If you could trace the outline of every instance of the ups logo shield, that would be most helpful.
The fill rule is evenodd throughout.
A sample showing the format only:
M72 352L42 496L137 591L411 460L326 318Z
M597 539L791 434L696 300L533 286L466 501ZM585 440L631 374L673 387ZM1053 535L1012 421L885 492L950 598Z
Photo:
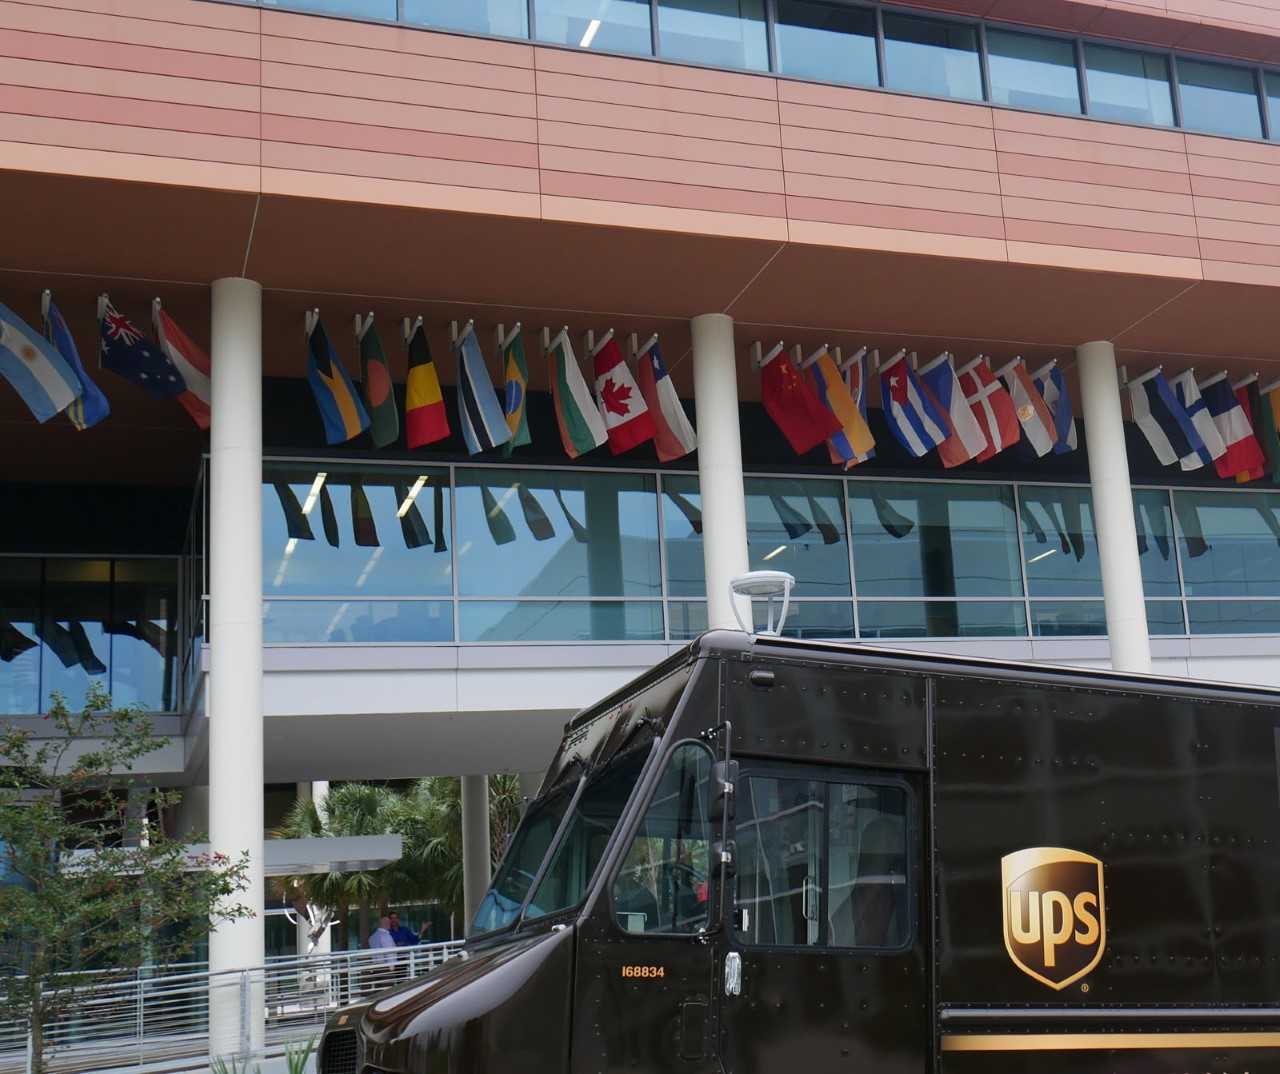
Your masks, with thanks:
M1093 856L1065 848L1044 847L1023 849L1002 857L1003 937L1009 956L1020 970L1050 988L1061 990L1094 970L1104 953L1106 936L1103 875L1103 863Z

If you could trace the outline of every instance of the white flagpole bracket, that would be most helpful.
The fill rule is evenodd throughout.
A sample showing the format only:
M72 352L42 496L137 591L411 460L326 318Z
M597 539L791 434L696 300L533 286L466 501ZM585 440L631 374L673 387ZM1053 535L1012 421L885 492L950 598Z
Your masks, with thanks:
M1032 381L1038 381L1042 379L1052 372L1057 367L1057 359L1051 359L1049 362L1031 374Z
M100 322L105 317L106 307L109 301L109 296L107 292L103 292L98 296L97 311L97 317Z
M320 318L319 308L315 308L304 312L304 335L308 340Z
M829 353L829 345L824 343L809 355L799 362L799 366L802 370L806 370L818 361L824 355Z
M474 323L474 319L468 319L459 332L457 320L451 322L450 334L452 344L455 348L460 347L468 334L474 335L475 331Z
M499 325L499 341L500 349L505 352L513 344L520 334L522 329L522 323L517 321L508 334L503 331L504 326Z
M41 310L42 320L48 320L50 306L52 301L52 293L50 289L44 289L41 298Z
M1280 378L1264 386L1260 387L1260 395L1267 395L1280 387Z
M405 343L409 343L416 331L423 323L423 318L420 316L412 319L407 316L403 318L402 330Z
M371 310L366 318L362 318L360 314L356 314L354 320L354 328L356 337L358 341L362 341L374 321L374 314Z
M877 361L873 371L878 372L894 364L906 356L907 352L905 348L901 348L888 359L882 362Z
M847 358L837 358L837 364L840 371L844 372L855 363L864 357L868 352L868 348L864 345L859 348ZM839 348L837 348L837 353L839 352Z
M1247 375L1238 381L1232 383L1233 390L1237 390L1246 387L1250 384L1259 380L1259 374L1255 372Z
M1023 363L1022 357L1018 356L995 372L996 378L1003 378L1005 374L1018 365Z
M1121 382L1122 386L1126 386L1132 389L1141 385L1152 379L1163 371L1163 365L1158 365L1131 379L1126 376L1122 378ZM1123 371L1127 374L1127 368Z
M782 353L785 348L785 343L780 341L769 349L768 354L762 353L762 345L758 342L752 344L752 366L756 369L762 369Z
M657 333L653 333L648 338L638 349L633 347L634 356L637 361L643 358L653 347L657 345L659 337ZM633 341L636 337L633 334Z
M594 334L588 330L588 339L589 353L592 358L596 357L601 350L614 338L615 332L614 328L608 328L597 343L594 339Z
M1201 391L1206 388L1214 385L1227 378L1227 373L1224 371L1209 377L1205 380L1197 383Z

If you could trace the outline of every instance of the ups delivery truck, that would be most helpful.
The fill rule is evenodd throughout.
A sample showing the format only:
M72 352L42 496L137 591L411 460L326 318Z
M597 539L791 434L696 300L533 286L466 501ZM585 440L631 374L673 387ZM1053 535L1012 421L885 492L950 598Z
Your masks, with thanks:
M1049 1074L1263 1074L1280 1071L1280 692L1149 676L1031 666L716 631L573 719L480 907L463 955L421 978L332 1015L320 1045L319 1074Z

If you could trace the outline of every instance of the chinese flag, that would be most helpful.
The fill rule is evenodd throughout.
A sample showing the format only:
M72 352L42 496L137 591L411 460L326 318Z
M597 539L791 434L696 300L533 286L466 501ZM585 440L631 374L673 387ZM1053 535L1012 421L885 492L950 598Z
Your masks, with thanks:
M786 437L792 448L798 455L802 455L824 443L828 439L842 430L839 421L824 405L812 387L801 378L787 355L780 354L763 367L761 374L761 399L766 411Z

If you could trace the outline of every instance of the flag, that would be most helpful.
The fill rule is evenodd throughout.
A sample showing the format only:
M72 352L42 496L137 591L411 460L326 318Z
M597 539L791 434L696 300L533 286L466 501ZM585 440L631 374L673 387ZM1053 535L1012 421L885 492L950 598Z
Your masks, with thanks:
M1053 448L1056 442L1056 433L1053 415L1027 372L1024 362L1019 358L1005 367L1000 374L1007 386L1024 435L1030 443L1038 456L1043 456Z
M547 353L549 377L557 420L565 453L572 459L603 445L609 439L606 427L586 385L566 331L562 330L552 341Z
M1146 438L1158 461L1166 466L1182 459L1184 469L1194 468L1187 465L1186 459L1195 459L1195 466L1201 465L1199 452L1203 450L1203 441L1181 402L1159 369L1128 382L1133 419Z
M404 541L407 548L415 549L431 543L431 537L415 500L410 500L410 489L407 484L398 482L395 486L395 494L399 505L397 513L399 517Z
M829 352L824 350L807 371L812 385L823 405L835 417L840 429L827 440L832 462L854 463L874 450L875 443L864 416Z
M1055 364L1048 372L1040 376L1035 383L1052 415L1056 438L1053 449L1055 453L1061 454L1076 450L1078 443L1073 408L1061 370Z
M532 491L520 483L517 487L517 494L526 524L535 539L541 541L553 538L555 534L554 528L544 510Z
M503 545L515 541L516 537L515 531L501 504L494 497L488 486L481 485L482 505L487 526L496 545ZM503 503L508 498L511 489L503 496Z
M319 501L321 513L322 526L328 543L335 548L340 547L340 533L335 511L328 484L323 484L319 493Z
M860 355L852 360L844 371L845 384L850 395L855 401L864 424L869 425L867 421L868 405L868 397L865 362L865 355ZM875 457L874 439L871 439L871 446L863 453L855 454L854 458L845 462L846 469ZM840 461L828 443L833 463ZM878 350L874 353L878 356Z
M1175 495L1173 501L1179 529L1181 530L1183 542L1189 558L1196 558L1208 552L1211 547L1204 536L1198 506L1192 503L1187 503L1183 497Z
M42 423L68 407L80 396L82 389L75 372L50 341L40 336L7 307L0 305L0 372L13 386L38 422Z
M1239 403L1226 374L1222 373L1199 385L1206 405L1225 445L1225 452L1214 460L1219 477L1231 478L1242 471L1246 472L1262 466L1265 460L1250 423Z
M445 525L444 496L444 489L441 483L437 482L434 486L433 493L433 521L435 532L434 552L441 553L448 551L444 535Z
M1280 482L1280 394L1273 390L1268 392L1262 397L1260 410L1261 418L1256 427L1265 452L1268 456L1272 481Z
M914 528L915 522L895 509L881 490L877 487L873 487L871 494L871 501L879 522L886 532L896 539L900 539L909 535Z
M327 444L332 445L349 441L369 427L370 420L345 369L338 358L328 338L318 314L312 314L313 320L308 336L308 363L307 378L322 419Z
M153 324L160 348L172 363L182 378L186 389L176 397L200 429L208 430L210 423L211 384L210 379L210 361L206 353L194 343L164 311L158 298L153 303Z
M437 372L431 356L423 322L420 317L412 327L408 344L408 372L406 386L405 419L407 447L411 449L423 446L449 437L450 429Z
M107 668L94 651L82 622L75 620L70 620L67 625L68 633L77 656L77 661L84 671L92 676L106 673Z
M610 337L594 355L595 393L598 406L607 431L611 453L618 455L655 438L656 426L645 401L616 341Z
M696 434L680 401L661 357L659 346L656 341L638 361L637 378L641 394L653 419L655 430L654 440L659 462L668 462L684 457L697 447Z
M150 341L125 317L116 310L107 295L103 294L99 297L100 365L141 387L156 399L175 399L188 390L179 371L165 353Z
M462 435L469 454L475 455L506 443L512 437L498 400L474 330L467 329L454 344L458 359L458 408Z
M45 291L43 305L43 325L45 337L51 342L75 375L80 387L79 395L66 409L66 413L76 428L83 431L99 423L109 415L110 407L106 396L85 371L71 332L57 306L53 303L51 292Z
M840 529L832 521L830 517L822 508L813 495L807 495L806 500L815 525L823 539L823 543L828 545L838 543L840 539Z
M527 392L529 375L521 332L518 325L509 345L503 347L500 364L504 370L504 385L503 408L511 436L503 446L503 455L510 456L514 448L531 444L527 415Z
M57 657L64 667L70 669L79 665L80 658L70 632L57 621L50 617L33 623L33 631L42 643Z
M1189 369L1173 379L1172 385L1177 399L1185 411L1198 437L1198 443L1193 444L1194 450L1180 457L1180 465L1183 470L1193 470L1216 460L1226 452L1226 446L1195 380L1194 370Z
M557 487L554 494L569 527L576 542L586 544L589 540L589 534L585 527L572 515L564 501L562 493Z
M781 353L765 364L761 371L761 400L766 411L787 439L793 451L799 455L805 454L841 431L840 422L823 403L811 386L800 377L787 354Z
M891 431L911 456L919 458L945 441L949 434L945 418L936 405L923 390L918 376L903 355L898 355L881 368L882 409Z
M361 394L370 419L370 433L373 446L377 448L389 446L397 440L399 435L399 419L388 364L371 314L369 320L363 323L363 330L356 333L359 346L361 375Z
M770 495L769 499L785 530L789 539L796 540L811 530L814 526L797 511L784 501L783 497L776 495Z
M1263 408L1256 376L1249 379L1247 384L1234 386L1235 394L1244 413L1250 424L1263 456L1263 462L1257 467L1235 474L1236 483L1244 483L1262 478L1270 469L1270 454L1260 428Z
M982 463L1017 442L1021 436L1020 426L1012 399L1005 387L994 375L980 356L958 371L957 377L969 404L982 429L987 442L985 447L974 460Z
M375 547L380 546L375 522L367 496L361 484L353 477L350 486L352 525L356 546Z
M703 528L702 515L699 507L683 495L667 488L666 494L678 511L683 515L690 525L692 532L701 536Z
M305 540L314 540L314 535L308 519L304 513L290 485L286 482L274 482L273 487L277 495L285 519L287 532L290 539Z
M35 647L38 643L26 635L10 622L6 620L0 622L0 662L11 662L23 653Z
M987 438L960 385L949 354L944 353L919 371L920 380L947 420L948 436L938 448L939 456L947 469L976 458L987 447Z

